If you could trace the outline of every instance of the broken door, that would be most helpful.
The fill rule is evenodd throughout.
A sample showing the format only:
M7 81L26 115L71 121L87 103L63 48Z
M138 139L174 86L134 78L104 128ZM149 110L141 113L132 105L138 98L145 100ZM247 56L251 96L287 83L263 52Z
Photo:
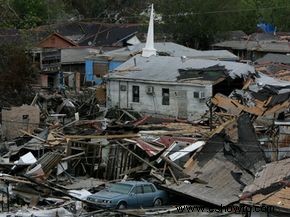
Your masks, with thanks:
M175 92L177 105L177 114L179 118L187 118L187 91L183 90L179 90Z

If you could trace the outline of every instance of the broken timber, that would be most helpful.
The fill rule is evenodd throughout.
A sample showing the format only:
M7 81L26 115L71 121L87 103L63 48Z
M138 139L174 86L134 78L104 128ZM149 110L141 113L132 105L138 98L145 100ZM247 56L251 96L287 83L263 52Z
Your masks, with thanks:
M118 144L119 145L123 148L127 150L128 151L133 155L146 164L152 168L156 170L158 170L158 168L157 168L150 163L146 161L142 158L129 149L119 142L117 142Z
M108 139L116 139L131 138L135 138L140 136L137 134L123 134L121 135L66 135L65 138L68 139L72 140L83 139L105 139L103 138Z
M216 94L212 99L212 103L217 106L227 110L228 113L233 114L238 116L242 111L258 116L267 115L283 111L289 107L290 103L288 100L280 104L278 104L270 108L266 107L269 102L269 100L268 100L264 102L257 100L255 100L256 106L254 107L250 107L243 105L239 102L239 100L232 99L221 94Z

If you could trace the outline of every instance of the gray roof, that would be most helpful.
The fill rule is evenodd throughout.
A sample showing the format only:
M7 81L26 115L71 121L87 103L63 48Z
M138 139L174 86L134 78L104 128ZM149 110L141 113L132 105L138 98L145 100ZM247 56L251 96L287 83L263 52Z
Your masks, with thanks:
M245 76L249 74L255 74L255 68L247 64L240 63L227 61L221 61L198 59L187 59L183 62L180 57L160 56L152 56L148 58L143 57L139 55L137 55L130 59L115 69L113 73L109 75L110 79L121 79L153 81L177 82L177 76L179 76L179 72L178 69L201 69L210 67L218 65L220 66L224 66L227 71L228 69L229 76L233 78ZM136 63L136 67L134 64L134 58Z
M160 56L165 55L177 57L185 56L189 58L198 58L218 60L230 60L235 61L239 59L237 56L226 50L213 50L203 51L197 50L190 48L171 42L161 42L157 43L154 43L154 46ZM138 53L142 52L142 50L145 46L145 43L142 43L126 47L111 51L105 53L104 55L112 58L118 60L126 60L132 56ZM98 56L95 57L98 58Z
M211 45L214 47L224 48L228 48L240 50L249 50L267 52L287 53L289 53L290 51L290 47L287 41L270 40L258 41L253 41L242 40L238 41L226 41L218 43Z
M93 53L99 53L99 50L92 48L84 48L78 47L80 48L66 48L61 50L61 63L63 64L80 63L84 63L85 61L85 57Z
M201 57L209 59L238 60L238 57L230 52L226 50L222 50L218 51L216 50L202 51L190 48L171 42L160 42L154 44L155 49L159 52L167 53L171 56L178 57L185 56L189 58L197 58ZM146 44L142 43L134 46L130 46L129 49L133 52L142 51L142 48L146 47L145 46L145 45Z
M260 64L267 63L277 63L290 64L290 57L289 55L277 54L271 53L269 53L267 54L263 57L259 59L256 60L256 63Z

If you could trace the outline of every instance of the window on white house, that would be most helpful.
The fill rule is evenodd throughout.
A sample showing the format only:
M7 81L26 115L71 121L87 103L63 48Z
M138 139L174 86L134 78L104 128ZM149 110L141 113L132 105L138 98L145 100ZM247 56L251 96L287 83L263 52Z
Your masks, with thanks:
M193 92L194 99L195 98L199 98L199 92L195 92L197 91Z
M197 92L196 90L194 93L193 91L193 96L194 98L202 100L205 99L205 92L201 91Z
M162 88L162 105L169 105L170 95L169 89L167 88Z
M139 100L140 97L140 95L139 92L140 94L139 86L133 86L132 88L133 102L139 102L140 98Z

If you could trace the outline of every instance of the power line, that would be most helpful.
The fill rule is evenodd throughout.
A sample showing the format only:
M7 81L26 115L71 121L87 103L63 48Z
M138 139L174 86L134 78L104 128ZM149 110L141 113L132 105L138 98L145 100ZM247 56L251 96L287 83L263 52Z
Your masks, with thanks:
M283 6L284 7L273 7L255 8L242 9L224 10L209 11L199 12L184 12L175 14L161 15L161 17L185 17L195 15L214 14L228 13L245 12L250 11L269 10L276 10L287 9L290 7L286 6L287 7ZM90 17L88 18L84 18L84 20L100 20L109 19L113 19L115 18L104 17L106 18L94 17ZM137 15L133 16L122 16L118 19L140 18L141 17L140 15Z
M289 9L288 5L284 6L278 7L273 7L253 8L240 9L220 10L211 11L195 12L183 12L175 14L161 14L160 17L170 17L168 18L177 17L186 17L195 15L216 14L235 13L242 12L259 11L272 10L276 10ZM139 15L134 15L136 16L121 16L117 18L114 17L116 16L108 17L91 17L80 19L75 20L77 21L96 21L105 22L106 20L115 21L123 21L123 19L133 19L140 18L143 16ZM49 17L48 20L48 25L52 25L51 21L66 22L72 22L66 19L53 18ZM21 20L25 20L21 18L9 18L12 20L16 21ZM136 24L142 25L146 25L148 24L141 23L137 23ZM156 25L157 24L158 26L158 22L154 24Z

